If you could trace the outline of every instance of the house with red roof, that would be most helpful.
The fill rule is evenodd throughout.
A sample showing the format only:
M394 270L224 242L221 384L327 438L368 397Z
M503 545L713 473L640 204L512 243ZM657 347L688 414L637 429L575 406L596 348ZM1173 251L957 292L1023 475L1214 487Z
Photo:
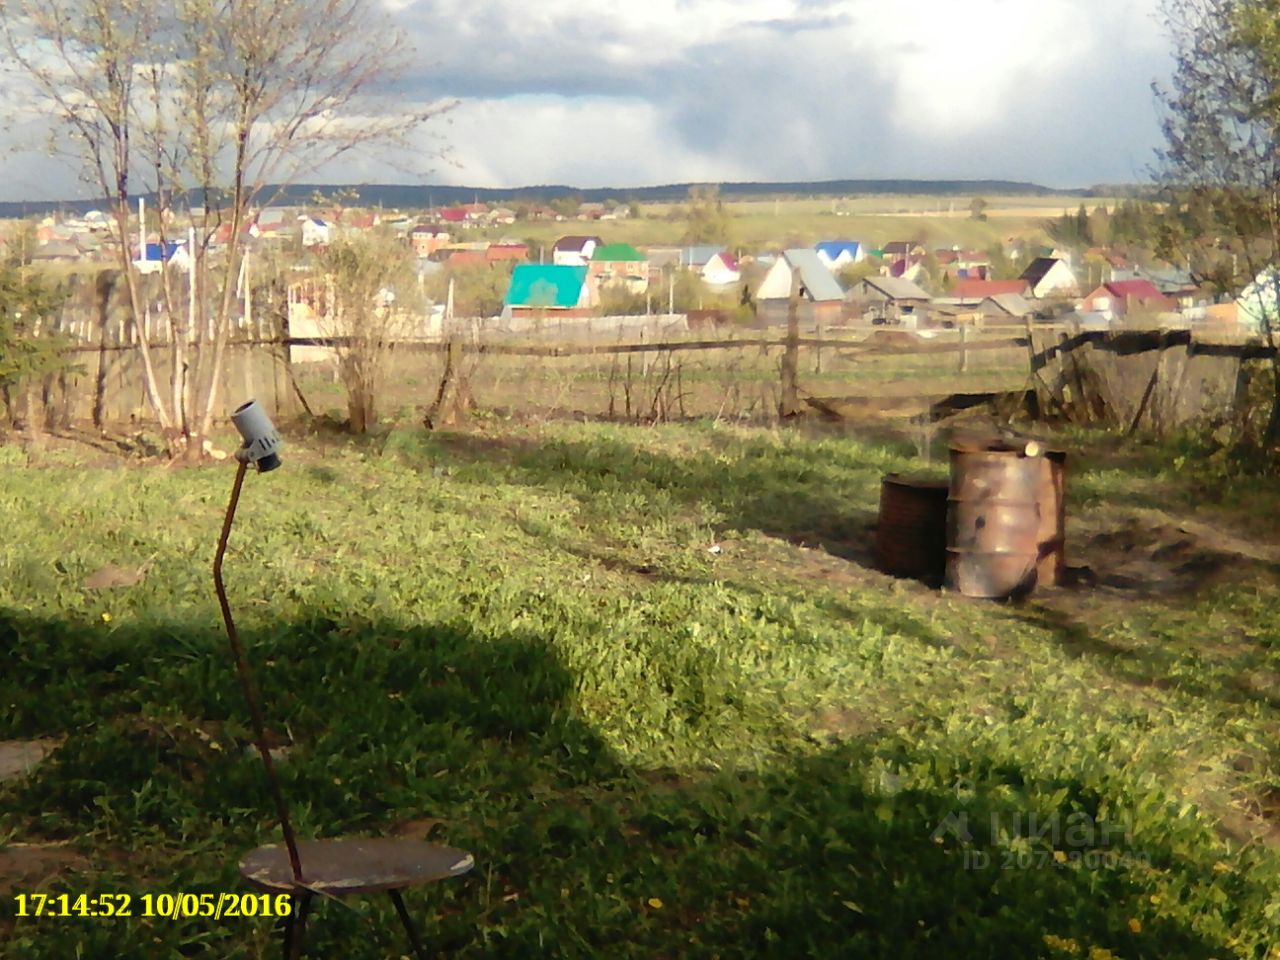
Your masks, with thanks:
M1003 294L1030 295L1030 286L1027 281L1021 279L1000 281L981 279L963 279L956 279L949 292L950 297L962 300L980 301L986 298Z
M528 260L528 246L524 243L494 243L489 245L485 251L487 260L490 265L501 262L523 262Z
M1143 279L1130 279L1104 283L1089 294L1082 301L1078 311L1083 313L1092 312L1107 314L1114 318L1137 312L1149 312L1170 311L1176 309L1177 301L1161 293L1151 281Z
M411 230L409 237L411 246L416 256L420 258L429 258L434 252L450 242L451 237L449 231L442 225L420 223Z
M461 248L459 249L437 251L437 255L444 254L443 262L446 269L454 269L481 266L489 266L489 261L484 250Z
M710 286L721 287L736 283L741 279L739 259L730 253L722 251L709 258L700 271L703 281Z

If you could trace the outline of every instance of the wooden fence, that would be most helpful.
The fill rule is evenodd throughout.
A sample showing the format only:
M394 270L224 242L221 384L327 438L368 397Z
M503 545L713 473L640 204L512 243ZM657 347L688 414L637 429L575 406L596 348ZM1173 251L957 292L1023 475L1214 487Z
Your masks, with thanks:
M942 397L957 394L976 397L1030 390L1046 413L1078 420L1103 417L1135 426L1144 419L1156 427L1194 419L1198 406L1217 410L1232 403L1243 364L1272 355L1264 344L1205 331L1089 330L1031 323L918 331L892 327L846 327L668 332L658 338L607 343L599 330L593 337L561 340L562 331L516 335L463 323L452 338L465 360L471 395L479 405L529 412L631 417L769 415L804 401L875 400L890 412L921 414ZM141 371L137 327L130 322L119 290L90 289L73 298L48 330L70 338L79 370L47 379L40 392L49 422L88 421L96 407L106 424L149 419L150 414ZM300 395L315 412L343 412L343 394L333 363L293 363L292 354L324 355L345 343L340 337L283 337L261 317L248 329L237 329L228 343L220 390L227 405L253 395L282 417L301 412ZM392 343L380 411L391 416L428 403L439 380L450 340L415 340ZM143 322L159 380L168 382L173 350L159 323Z

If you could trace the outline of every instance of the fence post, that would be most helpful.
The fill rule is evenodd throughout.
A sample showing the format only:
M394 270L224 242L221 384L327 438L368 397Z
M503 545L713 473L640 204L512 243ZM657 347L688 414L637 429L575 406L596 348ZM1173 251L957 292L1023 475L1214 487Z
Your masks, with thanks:
M968 368L967 357L967 324L963 322L959 322L959 356L958 371L961 373L967 372Z
M783 418L794 416L799 411L798 388L800 279L798 269L793 267L791 289L788 304L788 321L785 352L781 363L782 385L782 394L779 406L779 416Z

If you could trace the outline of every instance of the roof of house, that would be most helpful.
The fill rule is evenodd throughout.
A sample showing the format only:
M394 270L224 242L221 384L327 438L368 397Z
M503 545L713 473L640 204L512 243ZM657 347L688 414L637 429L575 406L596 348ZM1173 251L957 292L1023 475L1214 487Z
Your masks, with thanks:
M1025 280L1032 288L1036 287L1055 266L1062 261L1054 257L1036 257L1020 275L1020 279Z
M908 241L895 241L884 244L882 251L885 254L899 254L906 255L919 246L918 244Z
M682 266L703 267L710 259L723 251L721 246L705 245L694 245L682 247L679 252L679 261Z
M831 260L837 259L841 254L846 252L853 257L857 256L861 247L860 243L856 241L840 240L822 241L815 244L814 248L817 253L824 255Z
M447 253L443 261L447 266L452 268L482 265L487 265L489 261L485 251L470 249L454 249Z
M914 282L898 277L888 277L872 276L865 278L862 282L893 300L929 300L931 296Z
M138 258L150 261L169 261L184 245L178 242L171 241L164 244L156 243L146 243L145 248L145 256Z
M516 260L525 260L528 256L528 249L525 243L505 244L498 243L489 245L486 251L486 256L489 261Z
M542 264L519 264L514 268L506 297L506 304L514 306L524 306L570 308L577 306L587 275L587 267L581 266Z
M1166 300L1165 296L1161 292L1151 281L1144 279L1127 279L1107 282L1093 292L1096 294L1104 288L1113 296L1128 300L1132 299L1141 300Z
M628 243L613 243L597 247L592 256L592 261L629 262L644 261L648 258Z
M951 296L964 299L980 299L1005 294L1024 294L1028 289L1029 285L1026 280L1001 280L957 279L949 291Z
M79 247L73 240L53 240L48 243L37 246L30 257L35 260L74 259L80 257L81 251Z
M1022 317L1032 313L1034 309L1029 301L1021 293L998 293L984 298L984 302L990 302L1006 314L1016 317Z
M783 255L788 264L799 272L801 285L810 300L817 301L843 300L844 292L839 283L813 249L801 248L793 248L784 251Z
M571 235L559 238L553 246L553 251L560 252L571 252L582 253L589 242L593 242L597 247L602 245L602 240L597 236L589 236Z
M722 265L727 269L731 271L738 271L740 266L737 257L726 251L722 251L717 253L706 262L708 266L712 260L719 260Z
M429 223L420 223L413 227L411 232L416 235L433 236L448 236L449 232L445 226L439 224Z

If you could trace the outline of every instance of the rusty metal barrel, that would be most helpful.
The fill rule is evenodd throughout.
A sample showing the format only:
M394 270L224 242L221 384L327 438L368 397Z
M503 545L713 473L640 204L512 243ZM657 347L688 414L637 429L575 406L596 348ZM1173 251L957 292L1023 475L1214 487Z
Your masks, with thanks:
M1040 497L1044 457L1025 455L1022 451L1003 449L978 450L955 448L951 449L951 476L948 503L946 586L970 597L1001 598L1025 594L1035 587L1038 573L1041 520Z
M1039 488L1040 522L1038 533L1038 565L1037 586L1057 585L1063 582L1066 567L1065 559L1066 511L1065 491L1066 469L1066 451L1057 449L1047 449L1041 457L1041 467Z
M940 581L944 574L946 561L946 529L949 483L945 480L889 474L882 479L879 515L875 545L877 566L880 570L895 576Z

